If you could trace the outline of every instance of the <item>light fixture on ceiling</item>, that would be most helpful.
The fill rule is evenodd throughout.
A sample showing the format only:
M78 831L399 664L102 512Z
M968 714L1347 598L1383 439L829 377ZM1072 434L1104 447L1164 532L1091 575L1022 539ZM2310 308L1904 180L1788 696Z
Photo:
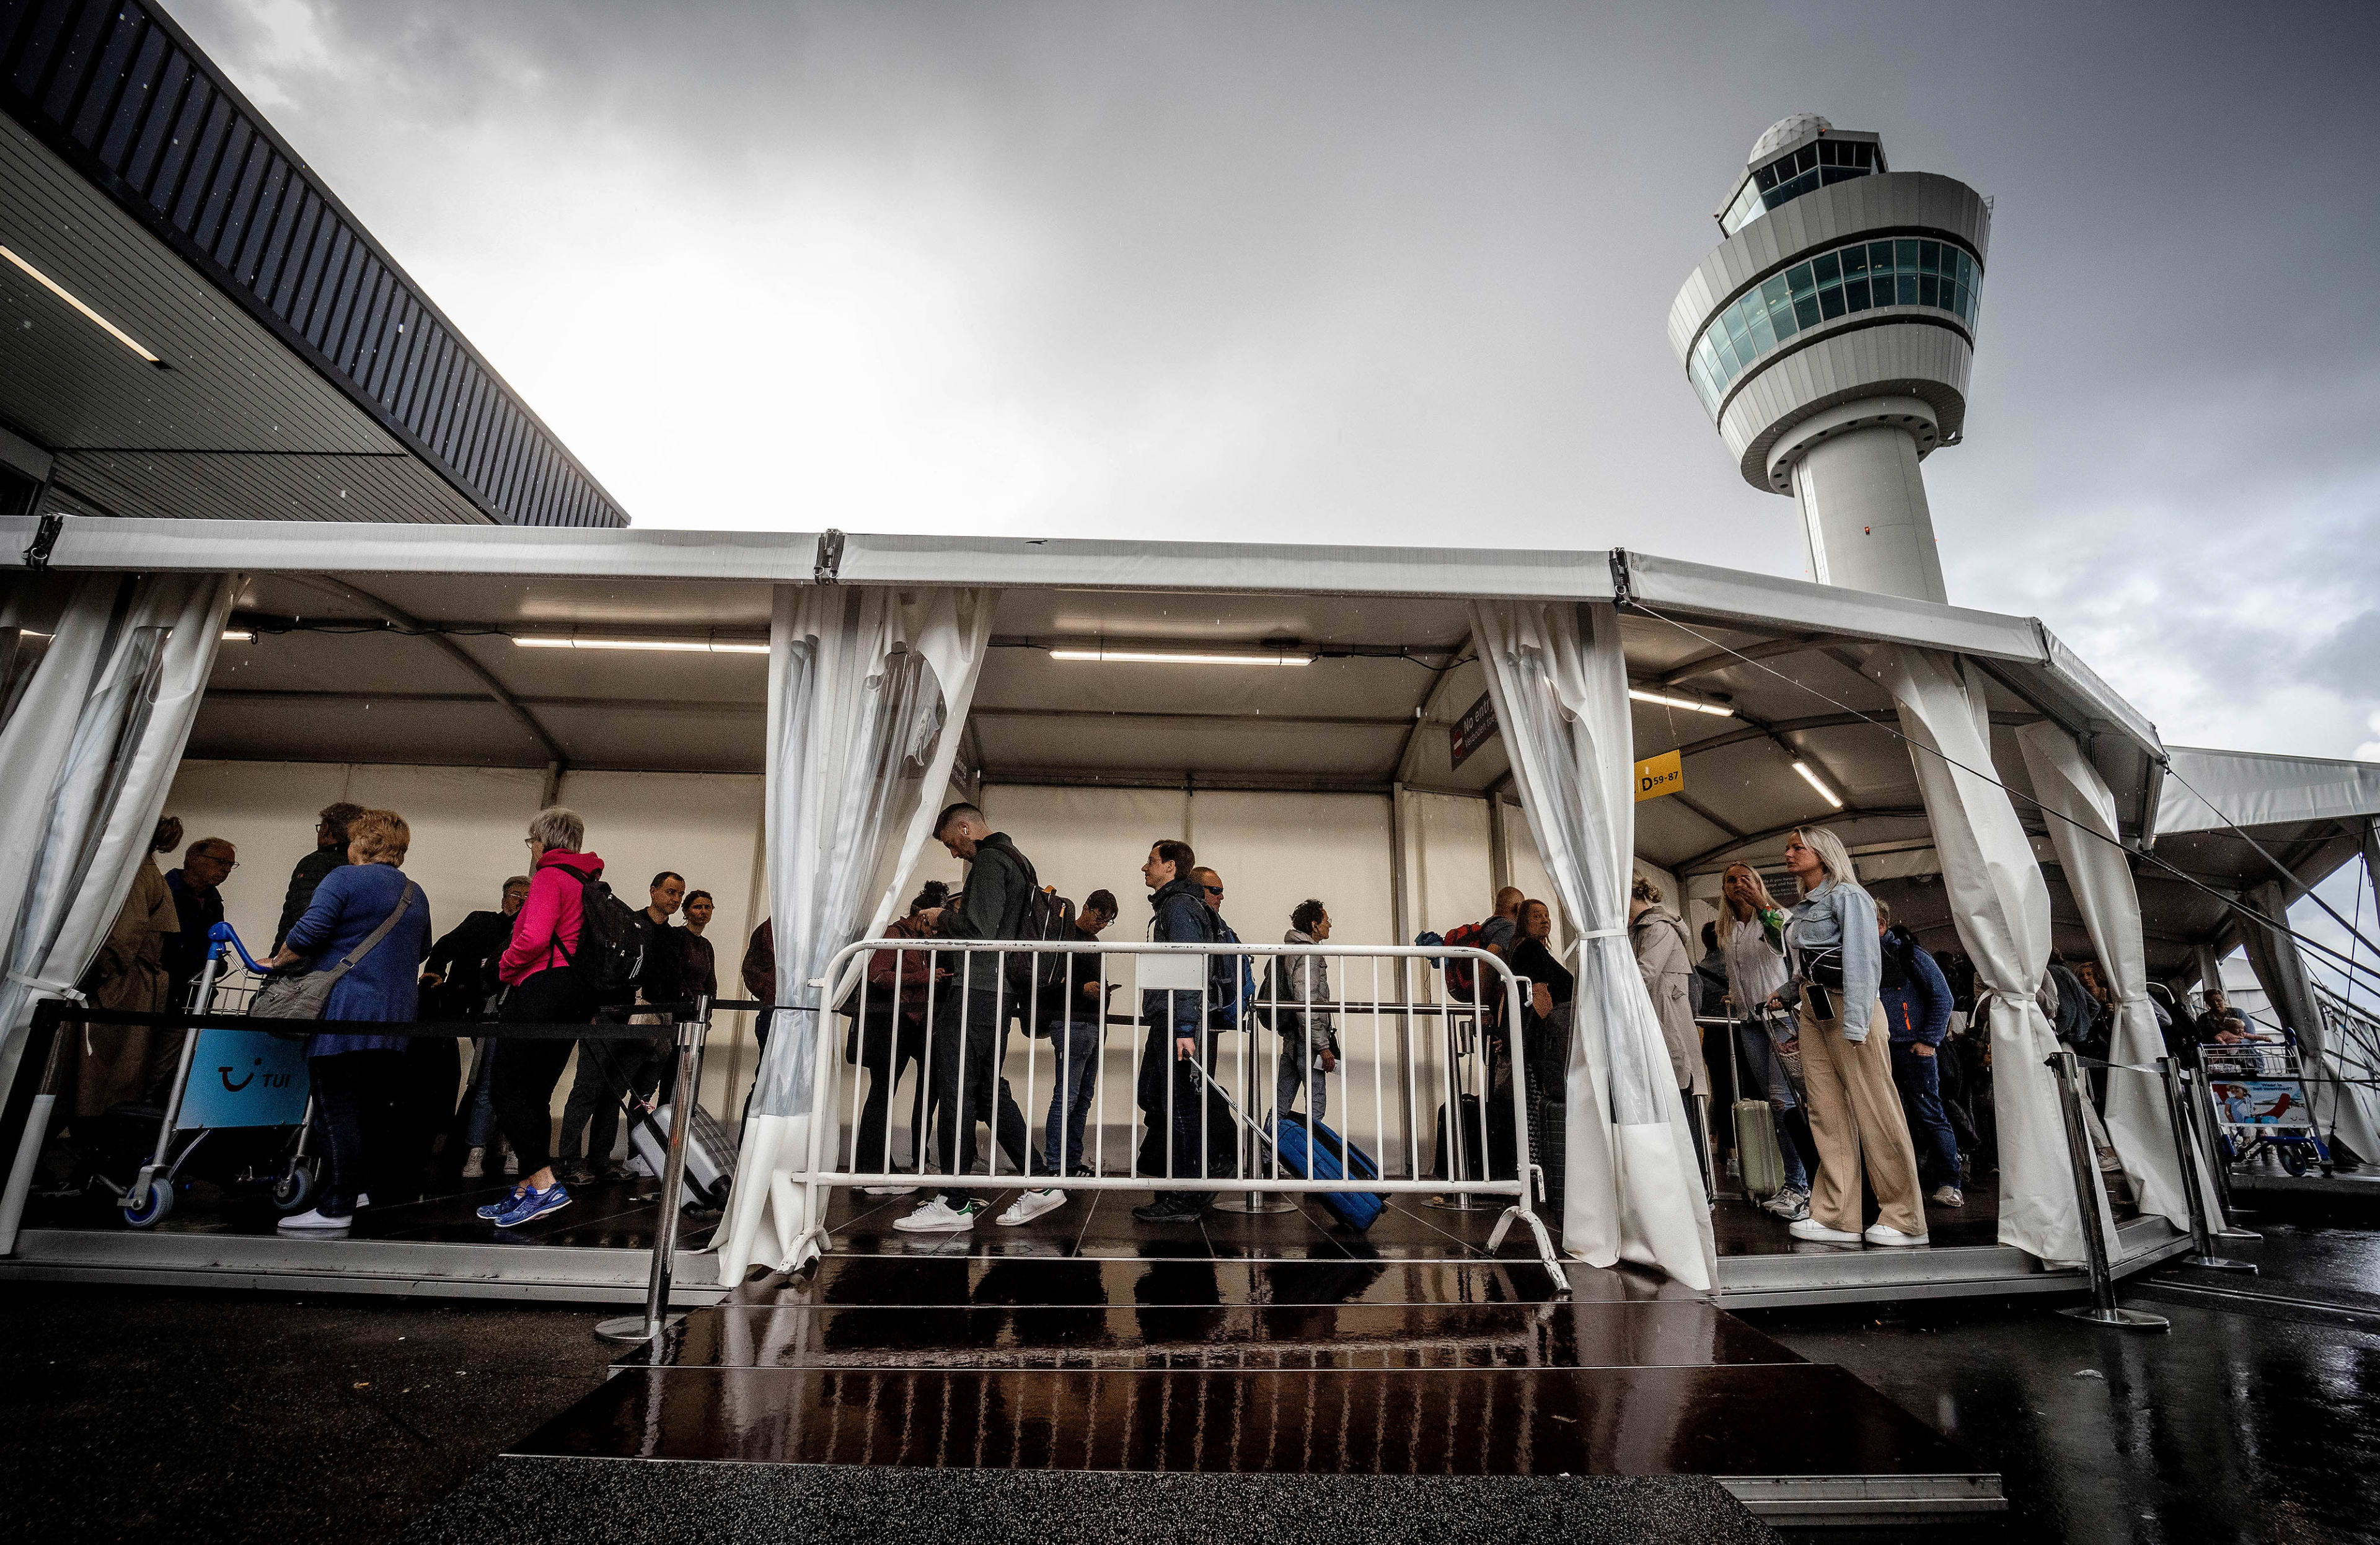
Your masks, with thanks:
M159 357L8 248L0 245L0 255L26 274L152 366L164 368L164 362Z
M1793 770L1835 809L1844 809L1844 802L1812 769L1806 762L1797 760L1792 762Z
M230 643L253 643L258 636L253 630L226 628L221 632L220 642Z
M512 641L518 647L527 648L753 654L769 654L771 645L760 642L737 642L710 639L656 639L540 636L515 636Z
M1312 655L1281 651L1215 652L1110 649L1101 646L1087 648L1054 648L1048 651L1050 658L1061 661L1150 663L1187 663L1226 665L1300 666L1312 664Z
M1685 698L1670 694L1632 687L1629 692L1630 699L1636 701L1726 717L1735 717L1733 710L1727 705Z

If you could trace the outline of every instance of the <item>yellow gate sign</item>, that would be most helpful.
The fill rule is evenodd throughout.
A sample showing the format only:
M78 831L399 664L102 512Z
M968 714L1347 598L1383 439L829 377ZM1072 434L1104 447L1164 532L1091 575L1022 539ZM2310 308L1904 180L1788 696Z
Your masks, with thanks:
M1682 759L1681 751L1673 751L1634 763L1636 788L1635 797L1638 802L1681 792L1683 786Z

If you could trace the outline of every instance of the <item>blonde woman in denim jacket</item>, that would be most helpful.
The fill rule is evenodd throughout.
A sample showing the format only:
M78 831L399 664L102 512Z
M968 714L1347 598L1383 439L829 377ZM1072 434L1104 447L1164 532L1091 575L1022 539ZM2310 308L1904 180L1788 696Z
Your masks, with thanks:
M1796 1238L1840 1244L1912 1247L1928 1243L1915 1156L1892 1075L1879 993L1881 965L1874 899L1858 883L1854 865L1839 837L1822 828L1795 831L1783 850L1786 866L1803 889L1783 931L1800 999L1798 1012L1807 1112L1820 1160L1807 1218L1790 1225ZM1862 1232L1862 1164L1879 1202L1879 1222ZM1820 986L1812 979L1839 962L1840 986Z

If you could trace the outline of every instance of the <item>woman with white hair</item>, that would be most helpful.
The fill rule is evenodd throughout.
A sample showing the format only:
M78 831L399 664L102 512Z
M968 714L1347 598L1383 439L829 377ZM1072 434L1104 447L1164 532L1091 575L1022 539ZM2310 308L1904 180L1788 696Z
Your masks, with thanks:
M1790 1225L1795 1237L1829 1243L1912 1247L1928 1243L1915 1156L1891 1073L1888 1040L1880 1001L1881 960L1875 900L1859 884L1852 858L1838 835L1820 827L1793 832L1784 849L1784 862L1803 892L1783 929L1793 977L1770 1003L1783 1007L1785 995L1798 991L1800 1039L1806 1107L1820 1161L1807 1217ZM1879 1222L1861 1232L1863 1160L1868 1183L1879 1200Z

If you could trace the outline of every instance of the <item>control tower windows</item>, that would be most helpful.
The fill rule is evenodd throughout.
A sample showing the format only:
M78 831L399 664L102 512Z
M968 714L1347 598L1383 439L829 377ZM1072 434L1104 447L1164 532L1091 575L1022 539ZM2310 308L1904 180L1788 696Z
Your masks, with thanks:
M1760 216L1821 187L1885 170L1879 146L1873 141L1820 139L1753 169L1719 220L1724 234L1731 236Z
M1715 414L1730 385L1751 365L1799 332L1834 319L1878 308L1898 306L1947 310L1972 330L1976 317L1981 268L1971 255L1952 243L1919 238L1899 238L1851 244L1815 256L1767 279L1720 310L1699 336L1689 360L1689 374L1707 410Z

